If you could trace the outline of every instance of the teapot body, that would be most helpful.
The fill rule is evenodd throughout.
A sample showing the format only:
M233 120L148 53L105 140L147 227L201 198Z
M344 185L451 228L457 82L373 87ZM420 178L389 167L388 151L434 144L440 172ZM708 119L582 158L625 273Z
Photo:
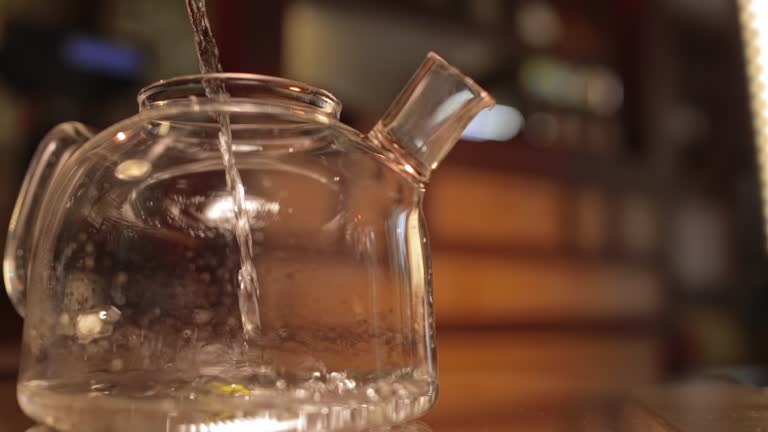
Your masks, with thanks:
M24 186L38 205L30 209L19 203L28 225L6 252L5 274L24 275L13 282L25 315L19 398L22 409L37 420L64 431L127 431L177 428L231 421L280 421L304 431L355 428L401 421L423 414L434 402L437 390L429 249L422 211L423 182L394 165L383 149L337 121L339 104L329 95L298 83L255 76L221 75L232 97L224 101L205 98L201 77L182 78L152 86L141 96L142 112L93 137L61 158L46 179ZM261 329L256 338L245 338L238 303L239 253L233 227L235 215L219 148L219 116L228 116L232 125L232 148L244 187L259 293Z

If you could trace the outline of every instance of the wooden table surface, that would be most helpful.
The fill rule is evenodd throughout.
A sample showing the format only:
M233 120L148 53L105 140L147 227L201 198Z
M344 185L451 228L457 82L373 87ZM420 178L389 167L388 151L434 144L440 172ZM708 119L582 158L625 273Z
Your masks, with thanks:
M602 405L563 407L522 412L511 406L509 415L497 418L476 416L469 412L464 413L467 424L448 425L428 418L390 429L386 432L504 432L515 431L538 432L765 432L768 428L768 396L764 390L747 389L742 386L711 384L665 386L644 390L642 395ZM35 426L19 412L7 410L0 421L0 429L4 432L54 432L40 426ZM6 407L15 404L6 386L0 386L0 402Z
M392 432L503 432L514 431L539 432L768 432L768 390L755 388L712 379L665 385L630 384L632 379L622 379L620 372L606 367L606 358L612 361L621 353L637 355L643 351L637 347L611 348L606 344L586 349L589 344L540 335L531 339L519 339L519 343L538 354L526 361L524 355L499 348L486 352L482 340L468 341L460 333L445 338L441 351L441 395L437 405L424 419L392 430ZM19 410L15 397L15 349L0 349L0 372L0 432L47 432L43 427L35 427ZM569 362L585 362L580 369L572 365L558 374L544 366L546 350L553 350L553 358L562 356ZM601 375L589 372L589 361L603 360L603 364L592 365L604 369ZM468 344L471 351L457 349ZM489 358L495 358L498 363L495 367Z

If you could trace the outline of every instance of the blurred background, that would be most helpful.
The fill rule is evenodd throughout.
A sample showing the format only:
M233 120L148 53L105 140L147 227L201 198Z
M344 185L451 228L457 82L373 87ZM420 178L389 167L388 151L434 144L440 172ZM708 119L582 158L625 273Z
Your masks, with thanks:
M455 150L433 176L425 207L433 248L441 391L440 402L428 418L436 431L469 430L475 417L531 419L528 430L553 430L568 417L567 409L543 418L532 413L614 396L635 386L681 376L702 369L768 362L768 281L759 176L736 3L732 0L307 0L282 1L209 0L209 7L225 70L285 76L330 90L344 102L343 121L363 131L369 130L429 50L435 50L497 96L499 107L478 117ZM197 71L191 33L182 0L0 0L0 227L6 227L27 164L41 137L58 122L74 120L102 128L137 111L136 90L153 81ZM22 322L6 298L0 299L0 370L7 378L14 374ZM14 406L13 387L0 390L4 410ZM6 419L21 430L24 421L17 412Z

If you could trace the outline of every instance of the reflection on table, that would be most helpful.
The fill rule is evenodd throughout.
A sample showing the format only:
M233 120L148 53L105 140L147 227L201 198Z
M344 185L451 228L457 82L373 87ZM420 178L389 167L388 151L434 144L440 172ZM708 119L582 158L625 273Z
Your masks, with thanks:
M671 385L651 386L633 391L623 398L606 401L527 410L510 404L506 413L493 416L484 416L470 410L463 410L455 414L463 420L452 425L438 419L412 422L399 426L371 429L365 432L505 432L516 430L531 432L689 432L763 432L768 426L768 394L764 390L721 380L703 379ZM43 426L33 426L25 432L54 432ZM240 429L222 427L209 432L244 432ZM260 430L259 432L288 432L280 431Z

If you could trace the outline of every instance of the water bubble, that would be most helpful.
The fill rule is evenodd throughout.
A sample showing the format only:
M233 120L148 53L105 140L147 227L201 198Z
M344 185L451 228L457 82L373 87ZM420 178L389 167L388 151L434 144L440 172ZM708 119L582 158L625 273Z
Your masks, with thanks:
M148 390L142 393L141 396L146 397L154 396L155 395L160 392L161 388L158 386L151 388Z
M281 379L277 380L275 385L277 389L283 390L284 389L287 387L287 384L285 380Z
M114 387L112 384L92 382L90 389L91 391L100 392L106 392L111 391Z

